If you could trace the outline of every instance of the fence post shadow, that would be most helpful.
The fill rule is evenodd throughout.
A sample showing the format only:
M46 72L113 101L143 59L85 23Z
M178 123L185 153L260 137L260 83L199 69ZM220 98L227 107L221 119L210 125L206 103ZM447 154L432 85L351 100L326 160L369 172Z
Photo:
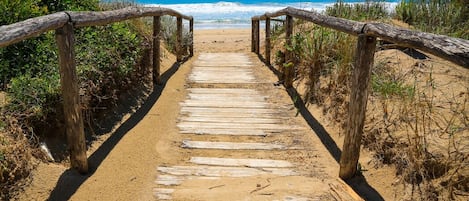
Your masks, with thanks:
M59 178L53 190L50 194L48 200L69 200L71 197L86 180L91 177L103 161L124 136L133 128L145 117L162 94L162 92L166 86L167 81L176 73L182 63L190 59L187 57L180 62L176 62L166 71L161 76L161 85L155 85L152 93L147 98L138 110L117 129L94 153L90 155L88 159L89 167L89 173L84 175L80 174L76 171L72 169L66 170Z

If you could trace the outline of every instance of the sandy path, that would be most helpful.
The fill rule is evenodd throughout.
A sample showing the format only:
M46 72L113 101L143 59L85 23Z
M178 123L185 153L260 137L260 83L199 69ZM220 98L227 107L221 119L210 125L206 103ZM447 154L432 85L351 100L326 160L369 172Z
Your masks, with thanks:
M146 104L133 115L108 139L102 145L98 141L90 151L90 165L95 171L87 176L78 175L72 171L67 171L65 166L54 164L41 164L33 176L33 182L18 199L23 200L44 200L48 198L55 200L154 200L153 190L156 186L155 181L157 174L156 167L161 165L182 163L188 159L187 152L177 150L180 144L181 137L176 125L178 115L180 108L179 103L185 99L187 93L185 79L190 71L194 59L191 59L178 68L170 68L175 57L166 56L162 71L174 72L160 94L156 93L151 94ZM250 30L203 30L195 32L195 58L202 52L244 52L251 55L255 60L255 55L250 53ZM303 171L308 171L308 166L313 167L315 163L320 164L329 178L333 178L338 172L338 164L324 148L320 148L318 152L307 154L296 155L292 152L286 156L279 155L279 159L291 157L296 162L301 162ZM276 82L276 78L268 68L258 68L256 73L268 82ZM248 180L244 183L236 184L247 189L256 188L256 184L263 185L264 178L260 177L253 180ZM308 131L302 140L315 145L322 146L321 142L312 131ZM302 178L291 178L294 183L300 184L310 182ZM281 100L291 103L290 99L284 90L279 89L283 94ZM273 182L272 187L278 186L285 183L285 180L279 179ZM306 126L308 125L299 115L295 120ZM229 191L225 193L232 193L233 198L237 198L235 192ZM315 185L304 185L310 189L314 189ZM214 151L213 156L220 155ZM206 192L197 192L202 195Z

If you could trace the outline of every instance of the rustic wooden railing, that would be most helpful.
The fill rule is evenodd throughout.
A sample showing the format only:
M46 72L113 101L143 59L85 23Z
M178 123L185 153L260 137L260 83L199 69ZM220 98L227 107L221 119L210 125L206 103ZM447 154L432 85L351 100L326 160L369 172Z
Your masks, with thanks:
M293 30L293 17L312 22L318 25L330 28L356 36L358 36L355 59L355 67L353 71L348 120L342 153L340 159L340 169L339 176L343 179L348 179L352 177L356 174L364 123L370 77L373 64L377 38L397 44L401 46L419 49L450 61L463 67L469 68L469 41L462 39L422 32L414 31L381 23L366 23L328 16L309 11L302 10L289 7L273 13L266 13L263 15L252 17L252 52L259 54L260 47L259 22L265 19L265 62L270 66L271 56L270 22L274 17L286 16L285 24L286 36L286 45L291 47L291 38ZM294 67L284 68L281 71L280 79L284 80L284 84L287 88L292 87ZM287 49L285 55L285 61L288 62L292 59L292 52Z
M193 18L190 16L186 16L170 9L158 7L129 7L123 9L99 12L74 12L70 11L60 12L44 16L28 19L24 21L8 25L0 26L0 48L7 46L38 35L48 31L55 30L59 61L62 92L67 140L69 146L71 167L81 173L88 173L88 165L83 121L79 99L79 89L74 49L74 28L89 26L104 25L131 19L145 17L153 17L153 53L152 57L153 63L152 67L154 83L160 83L160 32L161 28L160 17L166 15L177 17L177 40L176 49L178 62L183 61L182 35L183 27L182 19L189 20L190 32L193 41ZM189 56L193 56L193 42L190 43Z

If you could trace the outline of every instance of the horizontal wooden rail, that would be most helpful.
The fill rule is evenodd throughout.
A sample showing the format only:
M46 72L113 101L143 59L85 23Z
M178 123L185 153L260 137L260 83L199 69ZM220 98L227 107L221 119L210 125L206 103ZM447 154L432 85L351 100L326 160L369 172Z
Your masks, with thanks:
M380 23L365 23L339 18L323 15L313 11L307 11L290 7L271 13L266 13L263 15L253 17L252 20L257 21L286 15L312 22L319 25L357 36L360 34L376 37L407 47L416 48L447 60L466 68L469 68L469 41L467 40L423 32L415 31L386 24Z
M259 32L259 23L262 19L266 21L265 54L265 62L270 66L271 50L270 24L271 18L275 17L286 16L285 31L286 38L285 45L290 46L293 28L292 18L297 18L312 22L321 26L326 27L352 35L358 36L354 66L352 77L352 82L347 125L342 153L340 160L340 169L339 176L343 179L348 179L352 177L356 174L360 150L361 138L363 132L369 85L376 46L377 37L378 38L403 46L422 50L457 64L465 68L469 68L469 41L467 40L440 35L416 31L381 23L366 23L328 16L311 11L307 11L289 7L278 11L258 16L252 17L252 52L259 54L259 45L260 41ZM284 65L279 66L281 73L279 77L287 88L292 87L293 79L294 66L292 66L292 52L287 47L285 51Z
M153 82L157 84L161 82L160 75L160 32L161 28L160 17L166 15L177 17L177 62L183 61L182 42L182 19L190 20L189 27L191 38L189 57L193 55L193 18L190 16L183 15L171 9L158 7L128 7L122 9L109 11L95 12L76 12L70 11L60 12L44 16L28 19L24 21L8 25L0 26L0 48L4 47L38 35L48 31L55 30L58 49L59 65L65 121L67 140L70 153L70 157L71 167L81 173L88 173L88 165L84 129L80 103L78 77L77 77L74 47L75 38L73 30L77 27L104 25L136 18L145 17L153 17L153 39L152 72Z
M28 19L24 21L8 25L0 26L0 47L4 47L48 31L55 30L65 25L65 23L70 22L76 27L92 26L99 25L104 25L127 20L135 18L155 16L161 16L168 15L192 21L194 19L190 16L183 15L171 9L159 7L128 7L122 9L109 11L95 12L80 12L70 11L60 12L44 16Z

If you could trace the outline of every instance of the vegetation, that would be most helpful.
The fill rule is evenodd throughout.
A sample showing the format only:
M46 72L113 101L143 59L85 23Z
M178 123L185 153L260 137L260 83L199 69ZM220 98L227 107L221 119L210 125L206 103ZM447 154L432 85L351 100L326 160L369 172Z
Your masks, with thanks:
M46 159L44 155L39 149L39 142L49 137L64 139L63 120L60 91L57 51L54 32L48 32L36 37L0 49L0 92L7 92L7 103L0 106L1 113L0 120L0 200L8 200L29 175L34 165L32 157L42 160ZM78 73L80 84L80 94L88 131L88 135L95 134L92 129L100 126L98 120L103 117L107 110L116 105L121 95L127 90L141 85L145 78L142 73L140 58L147 52L151 37L143 20L131 20L104 26L79 28L75 30L75 49ZM0 5L0 10L5 11L4 15L0 16L0 25L6 25L33 17L44 15L63 10L91 10L114 9L130 5L132 1L122 1L115 3L100 4L98 0L75 1L55 0L1 0Z
M413 26L422 31L448 35L465 39L469 39L469 8L467 0L403 0L395 9L396 18Z
M331 16L343 18L360 21L370 20L374 20L383 19L389 17L389 13L388 13L386 5L382 2L378 1L369 1L369 0L362 4L354 4L346 3L342 0L338 0L335 4L330 7L326 7L326 14Z
M383 164L395 164L398 176L406 191L410 191L409 200L455 200L460 199L469 192L469 170L466 166L469 154L465 143L460 140L467 138L468 125L467 106L469 99L469 86L458 87L456 83L446 83L436 80L432 67L422 61L406 66L398 66L387 57L377 57L372 73L368 111L363 142L366 147L375 153L377 167ZM276 65L280 68L295 66L296 72L296 84L303 86L305 102L319 104L329 117L344 128L348 107L349 86L355 48L351 48L357 43L355 37L298 20L296 23L291 46L284 46L281 33L284 29L278 28L279 32L273 34L274 43L279 49L276 54ZM465 38L467 37L468 7L461 4L462 1L410 1L404 1L397 7L394 15L421 30ZM367 2L363 4L349 4L339 1L334 5L326 9L325 14L360 21L388 21L391 15L383 2ZM291 61L285 61L283 52L287 49L295 54ZM443 86L449 85L456 91L444 91ZM406 53L411 55L412 50L400 49ZM447 74L446 70L440 74ZM461 78L463 83L465 78Z

